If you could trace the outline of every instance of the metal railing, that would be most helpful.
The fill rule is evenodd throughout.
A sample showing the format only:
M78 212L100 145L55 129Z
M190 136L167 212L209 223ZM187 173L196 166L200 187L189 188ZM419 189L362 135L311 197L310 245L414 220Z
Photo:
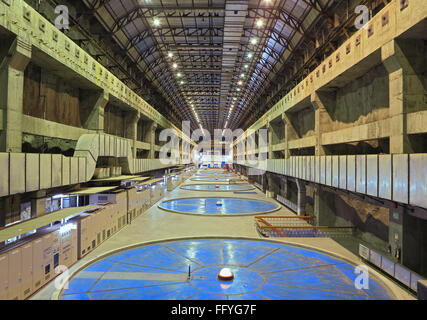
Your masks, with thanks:
M333 238L339 236L345 236L352 235L355 229L354 227L339 227L317 226L313 226L308 223L315 218L310 216L267 216L269 217L256 216L255 220L258 231L265 237L329 237Z

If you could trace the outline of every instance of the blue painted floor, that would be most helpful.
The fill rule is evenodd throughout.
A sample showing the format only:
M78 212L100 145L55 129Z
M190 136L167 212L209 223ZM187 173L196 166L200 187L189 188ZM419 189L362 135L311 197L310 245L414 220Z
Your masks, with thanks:
M181 189L195 191L245 191L252 190L255 188L250 185L242 184L235 185L223 184L219 184L217 189L216 184L195 184L191 185L186 185L181 187Z
M238 177L234 174L228 173L198 173L197 172L196 177L205 177L212 178L210 177L217 178L232 178L232 177L236 178Z
M180 213L204 215L230 215L253 214L260 214L273 211L281 208L277 204L265 201L239 198L204 197L200 197L196 198L186 198L164 201L159 206L160 208ZM216 205L219 200L223 204L220 206Z
M191 178L192 181L196 181L211 182L229 182L231 180L240 180L236 177L237 178L224 178L206 177L194 177L196 178Z
M166 242L130 249L107 257L90 265L76 275L65 289L61 298L67 300L93 299L98 300L169 300L173 299L245 300L265 299L296 300L337 300L392 299L385 288L372 277L369 283L369 289L357 290L354 283L357 276L354 271L355 267L338 259L310 250L267 241L220 239L198 239ZM236 278L230 282L224 282L217 279L217 274L224 267L230 267ZM188 269L190 265L192 272L188 280Z

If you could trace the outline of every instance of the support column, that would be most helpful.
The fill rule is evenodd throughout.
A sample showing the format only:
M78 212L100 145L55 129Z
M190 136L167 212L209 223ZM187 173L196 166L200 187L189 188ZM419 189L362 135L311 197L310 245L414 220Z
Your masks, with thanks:
M17 37L12 44L7 55L0 64L0 107L3 111L3 119L4 127L0 134L0 152L16 152L18 153L22 151L22 126L23 104L24 80L24 72L31 59L32 49L31 43L19 37Z
M289 141L295 140L299 138L299 136L293 125L291 120L288 114L286 114L286 112L282 114L282 120L284 121L285 127L285 139L284 137L285 143L285 159L289 158L290 156L290 150L288 145Z
M268 159L272 159L274 158L273 151L273 126L269 123L267 124L268 136Z
M150 151L148 157L150 159L154 159L155 157L155 135L158 124L154 122L151 122L149 125L148 134L150 146Z
M129 112L127 117L126 118L126 129L125 135L126 133L126 138L133 140L132 144L133 146L133 157L136 158L137 149L136 146L137 136L137 132L138 122L141 116L140 112L136 111L134 112Z
M322 226L337 226L337 217L335 213L336 212L335 205L335 195L332 193L323 190L322 185L316 184L314 188L314 208L315 224Z
M297 213L299 216L306 215L306 209L305 211L306 201L306 188L304 180L296 179L296 182L298 190L297 210Z
M109 101L109 93L104 90L103 91L95 93L92 92L87 94L84 98L82 102L82 108L89 110L89 114L84 124L84 128L95 131L99 133L104 133L104 114L105 108Z
M1 213L0 211L0 231L4 226L5 228L6 222L6 212L4 209ZM6 208L6 200L9 198L5 197L1 197L0 200L0 207L2 208Z
M318 156L322 156L326 154L325 150L322 144L322 134L330 131L332 121L327 109L332 110L335 108L336 100L336 92L315 91L311 96L311 102L313 107L315 111L315 132L316 136L315 155Z
M407 133L407 113L422 110L425 105L424 98L423 74L417 74L424 71L424 44L422 40L410 39L391 40L381 48L381 55L383 63L389 75L389 103L390 107L389 111L390 123L390 154L411 153L414 151Z
M182 147L184 142L185 143L183 139L181 138L179 138L178 147L178 159L177 157L178 164L184 164L186 160L184 158L184 154L182 152L183 147Z
M315 184L314 187L314 204L313 211L314 219L313 224L319 226L320 215L321 207L321 187L319 184Z
M268 176L268 182L270 194L272 198L275 198L275 194L280 194L281 185L280 187L280 181L278 178L278 177L271 173L268 173L267 178Z
M168 176L166 180L166 187L168 192L173 191L174 187L173 185L172 178Z
M288 197L288 179L285 175L281 180L281 184L282 196L287 199Z

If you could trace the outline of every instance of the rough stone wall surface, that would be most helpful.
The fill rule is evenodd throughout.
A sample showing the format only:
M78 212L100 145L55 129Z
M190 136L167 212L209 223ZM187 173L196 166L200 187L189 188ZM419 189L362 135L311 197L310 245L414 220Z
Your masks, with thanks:
M314 111L312 107L308 107L292 115L292 119L294 123L294 127L300 137L301 138L302 138L315 135L315 115Z
M335 199L335 207L337 216L349 221L361 231L364 232L368 232L385 241L388 241L389 210L388 208L377 206L355 199L353 199L343 195L337 195Z
M327 151L328 149L328 154L337 155L344 155L367 154L389 154L389 139L375 139L373 140L364 141L349 143L332 145L326 146Z
M124 112L110 104L107 104L104 115L104 129L106 133L119 136L121 137L125 137L125 117Z
M80 116L79 89L71 87L67 82L35 65L30 63L25 72L24 85L24 95L23 112L24 114L76 127L82 127Z
M350 127L369 123L387 118L389 114L389 94L388 75L383 65L379 65L361 77L351 82L347 85L337 91L337 97L335 107L331 110L327 110L332 120L332 131L334 131Z

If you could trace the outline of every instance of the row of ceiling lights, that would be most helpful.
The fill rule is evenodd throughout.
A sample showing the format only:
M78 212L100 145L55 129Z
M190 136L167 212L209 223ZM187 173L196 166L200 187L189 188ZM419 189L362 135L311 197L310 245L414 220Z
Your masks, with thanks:
M198 122L201 129L203 130L198 114L195 110L193 102L189 101L191 107L196 119ZM230 107L226 122L224 128L225 129L228 125L229 119L230 121L231 114L234 108L234 102L230 106ZM264 20L260 18L254 24L260 29L264 24ZM155 27L160 27L160 21L158 18L154 18L153 23ZM244 81L240 80L237 82L238 86L236 89L237 92L240 92L241 90L240 86L242 86ZM249 41L252 45L256 45L258 42L258 38L253 38ZM252 59L254 54L250 51L247 55L247 59ZM175 62L171 65L174 70L178 69L178 64ZM171 60L173 57L173 53L168 51L168 56ZM180 78L182 77L182 73L177 71L177 77ZM179 84L183 85L186 81L180 79ZM241 73L239 78L244 78L246 73ZM248 69L250 65L245 64L244 69ZM233 97L233 101L237 101L237 97ZM268 3L272 0L263 0Z
M235 106L233 102L230 106L230 107L226 122L225 121L224 129L226 129L230 120L231 114ZM256 27L261 28L264 24L264 20L260 17L255 23ZM241 91L241 89L242 88L238 87L243 85L243 82L244 81L240 80L237 82L238 86L236 89L237 93ZM258 39L255 37L250 40L250 44L254 45L254 46L258 43ZM254 53L250 52L247 55L248 60L253 58L253 54ZM249 65L245 63L244 68L245 70L249 69ZM245 78L245 73L241 73L239 78ZM270 0L263 0L268 3L272 1ZM235 97L233 97L233 101L235 101L238 99Z

